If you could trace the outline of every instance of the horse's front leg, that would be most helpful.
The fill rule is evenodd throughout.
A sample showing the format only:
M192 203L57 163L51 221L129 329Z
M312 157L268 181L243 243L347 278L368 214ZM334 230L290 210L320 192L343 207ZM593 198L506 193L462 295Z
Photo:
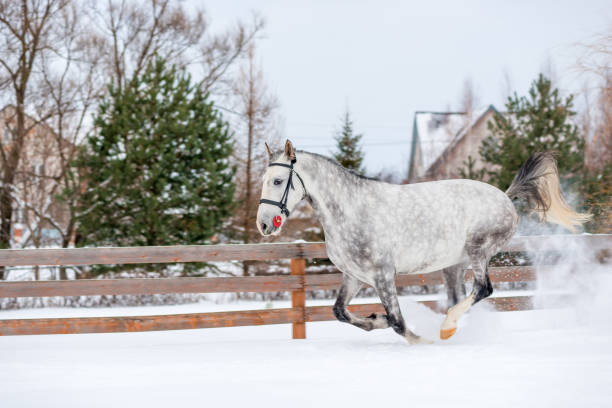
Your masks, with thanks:
M379 271L375 279L375 287L385 309L387 313L387 317L390 327L392 327L396 333L403 337L411 344L430 344L433 342L415 334L406 327L405 322L402 316L397 296L397 291L395 281L395 270Z
M368 317L363 317L352 314L347 308L348 305L352 299L358 292L362 286L361 282L355 278L343 272L343 280L336 303L333 308L334 314L339 321L349 323L364 330L369 331L375 329L380 329L389 327L388 321L386 315L376 315L374 314Z

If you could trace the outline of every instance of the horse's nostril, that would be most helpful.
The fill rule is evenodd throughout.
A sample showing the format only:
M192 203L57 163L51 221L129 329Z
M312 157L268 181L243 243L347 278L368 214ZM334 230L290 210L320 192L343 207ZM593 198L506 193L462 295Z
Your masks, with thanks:
M262 223L262 231L266 232L267 230L267 225L264 223Z

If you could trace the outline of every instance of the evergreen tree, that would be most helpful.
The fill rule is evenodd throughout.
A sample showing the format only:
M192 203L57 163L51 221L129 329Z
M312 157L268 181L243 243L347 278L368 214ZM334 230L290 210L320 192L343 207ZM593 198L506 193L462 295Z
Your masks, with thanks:
M612 161L606 163L600 168L586 169L582 178L579 184L579 190L585 201L582 210L593 214L593 221L587 224L585 230L592 233L603 233L608 234L612 233L612 213L611 209L612 199Z
M333 157L344 167L358 173L363 174L365 170L362 166L364 155L359 146L359 143L362 137L362 134L354 134L353 129L353 124L351 120L349 111L347 110L344 115L342 129L335 138L337 145L337 152L333 154Z
M486 169L482 168L477 170L476 167L476 160L469 154L467 160L464 160L463 163L464 167L459 170L461 177L465 179L470 179L482 181L485 177Z
M84 173L86 189L83 195L79 214L79 245L106 246L142 246L208 243L211 237L219 231L224 221L230 215L235 188L232 179L235 171L229 160L233 147L228 126L211 101L192 84L189 75L173 67L168 69L162 59L149 63L142 75L134 78L126 87L110 86L109 96L100 106L94 121L95 131L88 136L86 147L79 157L77 165Z
M531 153L539 151L552 151L556 153L560 176L576 178L584 169L584 140L579 135L576 125L570 122L570 118L574 116L572 94L566 98L560 97L558 89L552 87L551 81L540 74L537 80L532 83L528 97L520 97L515 93L513 97L509 97L506 106L507 114L496 114L493 121L488 124L491 134L483 142L479 151L484 161L493 165L493 169L487 172L491 183L506 191L520 166L525 162Z

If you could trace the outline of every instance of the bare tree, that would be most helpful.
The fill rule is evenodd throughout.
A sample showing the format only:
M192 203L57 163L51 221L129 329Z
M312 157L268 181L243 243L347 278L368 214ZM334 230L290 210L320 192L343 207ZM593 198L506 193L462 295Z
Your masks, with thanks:
M472 115L474 111L478 106L480 102L480 98L477 94L474 84L471 78L467 77L464 81L461 95L459 103L459 112L465 112L469 120Z
M265 22L259 15L253 14L249 23L238 22L233 29L211 37L206 41L202 42L199 47L197 61L202 70L201 90L219 96L233 97L235 78L231 73L231 68L235 66L237 61L245 56L249 58L257 38L264 28Z
M187 10L180 4L174 4L169 0L143 0L139 1L109 0L102 2L90 0L89 6L92 25L97 28L97 36L104 46L102 60L113 81L118 87L122 87L134 77L138 75L153 58L159 57L182 68L189 66L195 71L204 92L213 92L221 88L221 83L229 84L226 74L235 61L245 55L248 46L253 42L264 26L263 20L255 15L250 23L239 22L232 28L223 32L211 34L209 23L203 9Z
M197 11L191 18L180 5L170 5L170 0L160 1L154 0L146 1L108 0L104 2L92 1L88 5L92 25L97 28L97 33L104 46L102 57L106 70L111 76L117 87L124 87L126 83L139 74L155 55L179 65L186 63L184 59L187 50L197 45L202 38L205 30L203 11Z
M13 106L12 115L5 119L4 135L0 148L0 167L1 171L0 200L0 248L6 248L10 246L13 212L12 190L26 137L33 128L50 117L52 113L46 111L34 85L40 78L40 73L36 69L36 62L45 54L52 52L53 26L59 22L63 11L70 2L66 0L24 0L20 2L4 0L0 2L0 37L3 43L0 49L0 85L1 99L4 103Z
M88 112L98 97L103 86L102 75L95 69L100 54L88 32L84 19L80 18L80 11L75 2L67 2L54 16L53 20L46 29L46 49L37 56L33 65L30 88L31 99L35 97L37 104L25 117L25 126L28 130L21 140L19 160L11 187L12 208L18 211L17 221L23 234L12 241L10 245L23 247L49 245L67 247L75 233L74 205L57 198L67 188L78 189L78 179L75 175L72 163L78 148L77 144ZM13 116L19 115L19 111L11 105L3 110L3 121L10 124ZM65 268L60 268L60 277L65 279Z
M64 194L65 191L78 191L81 183L72 162L77 154L79 140L82 136L88 115L97 102L104 88L104 77L99 70L100 42L89 33L87 22L83 17L77 3L69 1L57 14L47 30L47 48L37 58L33 68L35 76L30 88L38 102L35 116L27 115L25 122L32 125L22 143L20 160L12 189L13 207L18 209L20 226L24 227L24 234L19 241L13 241L13 245L38 247L42 245L69 246L74 237L76 229L75 205L78 194ZM66 268L60 268L60 278L66 279Z
M247 243L252 241L256 233L255 220L259 194L255 190L265 168L265 158L264 141L274 138L275 112L278 106L277 98L270 93L264 79L262 71L257 66L254 47L252 45L248 51L248 57L234 86L234 93L236 97L236 109L238 117L234 124L237 133L236 138L237 142L234 156L239 169L237 173L237 187L239 206L236 223L241 241ZM249 275L249 263L245 262L243 268L243 275Z
M28 247L57 246L62 237L53 231L61 231L66 219L64 208L56 199L60 185L57 180L63 169L57 158L60 154L56 151L55 136L52 130L46 126L40 125L32 132L27 135L12 190L12 197L17 213L13 220L20 227L17 231L22 232L13 236L11 247ZM35 266L35 277L39 280L39 269ZM66 149L69 145L65 144L62 148Z
M76 209L82 188L78 169L74 167L74 161L79 151L79 146L85 132L90 130L88 119L105 90L105 78L100 57L103 51L102 43L97 36L88 30L89 21L81 12L75 3L63 12L62 24L57 27L53 54L42 58L39 67L42 77L40 88L46 96L47 104L54 114L47 122L52 130L51 139L46 142L53 146L52 154L55 171L39 175L40 191L50 190L52 205L34 210L35 206L25 204L40 219L37 225L44 225L54 230L58 238L56 244L65 247L73 244L76 232ZM60 268L60 279L66 279L66 268Z
M612 232L612 81L612 26L605 32L594 36L589 42L579 45L582 52L577 62L577 71L586 78L583 93L585 104L581 117L581 127L586 140L586 164L590 176L587 180L585 191L585 197L595 218L593 225L593 232L608 233Z
M587 164L592 168L601 168L612 161L612 26L607 32L596 35L589 43L579 45L583 51L577 63L578 70L589 77L589 82L584 91L585 101L585 109L583 115L582 126L587 138Z

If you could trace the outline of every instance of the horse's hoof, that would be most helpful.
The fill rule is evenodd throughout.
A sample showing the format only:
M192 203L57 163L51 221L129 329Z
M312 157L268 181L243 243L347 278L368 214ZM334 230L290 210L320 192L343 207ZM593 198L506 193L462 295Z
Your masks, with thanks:
M453 336L456 332L457 328L456 327L452 327L454 328L442 329L440 331L440 337L442 340L446 340Z

